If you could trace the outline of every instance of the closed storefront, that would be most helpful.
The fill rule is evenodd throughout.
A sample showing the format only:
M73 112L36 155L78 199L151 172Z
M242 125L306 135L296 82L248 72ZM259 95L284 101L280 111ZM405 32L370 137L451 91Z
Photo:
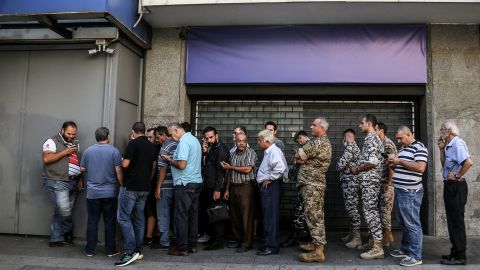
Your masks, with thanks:
M314 100L295 100L291 99L285 100L236 100L211 100L204 98L196 102L193 111L196 135L201 136L201 131L207 126L212 126L218 129L221 138L227 145L232 146L232 130L238 125L245 126L249 134L249 144L256 150L260 158L263 154L256 144L256 134L264 128L264 123L270 120L278 123L278 137L284 142L286 147L285 154L288 162L292 164L292 155L297 147L292 138L296 131L303 130L310 134L310 125L313 118L317 116L324 116L330 123L328 134L332 144L333 152L331 165L327 174L327 191L325 200L326 224L328 229L347 228L349 223L345 210L335 166L336 162L343 152L342 133L346 128L353 128L357 133L357 143L362 146L364 136L357 127L360 117L366 113L371 113L377 116L378 120L385 123L389 127L388 136L393 139L396 127L403 125L412 126L415 130L415 102L411 100L395 101L361 99L356 101L339 99L331 100L324 99ZM288 219L296 200L296 182L284 183L281 205L281 215Z

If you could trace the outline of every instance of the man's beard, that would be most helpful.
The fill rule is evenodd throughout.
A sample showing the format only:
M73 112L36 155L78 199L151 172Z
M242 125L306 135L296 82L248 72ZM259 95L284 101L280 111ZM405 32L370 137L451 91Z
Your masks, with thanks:
M61 135L65 141L70 143L73 142L73 139L69 139L68 136L67 138L63 132Z

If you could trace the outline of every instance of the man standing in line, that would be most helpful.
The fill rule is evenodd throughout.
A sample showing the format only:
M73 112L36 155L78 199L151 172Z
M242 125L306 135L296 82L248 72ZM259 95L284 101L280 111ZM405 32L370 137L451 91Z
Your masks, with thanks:
M420 218L420 209L424 192L422 181L422 176L427 166L428 152L427 148L420 142L415 139L410 129L406 126L402 126L397 131L396 138L402 147L397 158L391 157L387 159L388 164L393 164L394 168L393 180L395 191L395 199L396 203L398 220L402 230L402 240L400 249L391 251L390 255L394 257L404 257L400 263L401 266L413 266L422 264L422 251L423 233Z
M161 156L165 161L170 162L172 172L174 187L174 221L176 229L176 247L169 250L169 255L178 256L186 256L190 253L195 253L198 236L198 217L199 197L203 181L201 173L202 150L199 141L190 132L186 132L180 124L176 123L168 124L168 132L178 144L173 156L163 155Z
M44 181L43 185L47 192L50 200L54 205L54 212L51 224L51 231L49 247L73 246L73 228L72 211L77 195L78 187L82 188L82 182L80 179L80 161L78 145L73 143L77 133L77 124L71 120L63 123L62 127L57 135L55 135L43 143L43 157L44 169L42 177Z
M94 256L94 252L98 241L98 224L102 215L103 215L105 234L105 247L107 256L112 257L119 254L116 248L115 236L117 200L116 194L117 180L121 186L123 182L123 178L121 165L122 161L121 156L118 149L109 144L109 130L105 127L100 127L95 132L95 136L97 144L91 146L86 149L81 160L81 170L87 174L86 181L86 189L87 209L88 219L87 223L85 255L89 257Z
M295 159L301 164L297 177L297 185L304 200L305 216L306 221L311 237L311 242L299 247L306 252L299 255L299 260L305 262L325 262L324 249L326 242L324 219L324 196L326 188L326 173L331 161L332 151L331 144L326 134L329 126L328 121L322 117L316 117L313 121L310 127L313 138L300 148L295 155Z
M306 239L310 239L310 236L305 219L304 200L301 193L297 189L297 197L295 206L293 210L292 217L292 221L288 238L283 242L281 243L281 247L286 247L297 246L301 240ZM294 136L294 141L297 143L298 147L301 147L307 143L310 139L307 133L303 130L299 130ZM297 160L293 156L293 167L289 171L289 180L296 182L298 173L300 166L305 162ZM297 149L295 152L299 150Z
M352 167L358 166L361 152L355 141L355 133L353 129L348 129L343 132L343 143L345 147L343 154L337 163L337 168L340 173L340 179L343 195L346 210L351 220L351 233L344 238L342 240L347 248L356 248L362 244L360 232L361 220L361 216L359 211L360 193L360 185L358 176L354 175L350 171Z
M242 133L236 135L235 141L236 149L231 155L230 164L226 162L221 162L222 167L226 170L229 170L229 174L226 189L224 196L224 200L230 200L230 207L232 230L236 242L229 247L236 248L236 253L242 253L251 249L253 242L253 236L254 192L255 174L254 169L257 158L255 151L248 146L247 134Z
M146 200L151 188L151 180L153 176L156 165L156 150L154 145L150 143L145 135L145 125L141 122L135 122L132 127L134 139L129 142L125 150L124 159L121 166L125 169L125 180L119 191L117 219L122 230L124 242L124 254L120 260L114 264L117 266L125 266L137 260L143 258L142 247L144 241L145 225L145 217L144 213Z
M283 142L283 141L278 138L277 139L277 134L278 128L276 123L272 121L267 121L264 126L265 128L271 132L275 139L275 140L274 144L284 152L285 152L285 146Z
M177 142L172 139L168 132L167 126L158 126L155 131L157 142L162 145L158 157L158 181L157 181L155 193L158 224L160 235L159 243L153 243L151 247L168 250L170 246L170 240L169 236L170 232L171 216L173 205L173 197L174 189L170 162L165 160L160 156L173 156L174 153L177 147Z
M157 222L157 214L156 205L157 201L155 197L156 185L158 177L158 170L156 166L153 175L150 185L151 189L147 197L145 206L146 224L146 233L145 237L144 244L150 246L154 245L154 242L158 244L158 238L155 234ZM156 156L158 156L161 147L161 143L156 139L159 138L156 133L156 128L149 128L146 134L147 138L155 147Z
M466 180L464 176L473 164L465 141L459 137L459 129L455 120L447 120L442 125L440 131L440 137L438 141L438 145L440 153L440 157L443 168L444 190L443 194L446 213L449 236L452 247L449 255L443 255L441 263L447 265L466 265L466 234L464 218L465 212L465 207L468 195L468 188Z
M382 175L380 189L379 207L381 220L384 234L383 241L383 246L389 246L394 240L393 235L391 231L391 226L392 212L394 204L394 198L393 175L393 171L387 164L387 160L386 159L381 163ZM387 126L383 123L380 122L376 124L375 130L377 134L382 141L384 147L384 151L385 155L389 158L393 158L397 157L397 149L394 143L386 136L387 132Z
M279 237L280 207L280 183L284 177L288 177L288 169L286 161L282 151L274 144L275 138L269 130L264 130L259 132L257 142L259 146L264 152L264 156L258 171L256 180L260 188L260 197L262 210L264 218L264 232L266 240L265 245L259 248L257 255L264 256L278 254L279 250L278 235Z
M209 231L211 236L204 250L213 250L222 249L224 246L225 222L217 222L212 224L208 220L206 212L207 208L215 205L223 198L222 194L226 186L226 170L221 165L222 162L229 162L230 154L228 147L219 139L217 130L213 127L206 127L203 131L204 138L203 139L202 151L204 157L202 166L204 186L200 196L202 217L201 220L204 231Z
M375 115L367 114L362 119L359 125L362 131L366 135L359 163L359 166L351 168L352 174L359 175L360 185L360 190L363 208L364 217L368 227L370 235L373 240L370 245L368 251L360 254L361 259L371 259L384 258L382 225L381 224L378 205L378 200L380 192L380 181L381 177L379 169L383 160L381 154L384 150L383 144L375 131L375 127L377 123Z

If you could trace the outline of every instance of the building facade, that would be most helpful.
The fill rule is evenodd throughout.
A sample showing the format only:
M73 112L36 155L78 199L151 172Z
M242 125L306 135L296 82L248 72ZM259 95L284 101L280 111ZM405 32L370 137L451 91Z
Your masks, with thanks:
M231 131L237 123L246 126L250 134L250 145L255 146L255 135L269 119L279 124L279 136L286 144L288 158L294 149L292 134L301 129L308 129L313 116L324 115L331 123L329 134L334 150L333 164L342 151L341 136L343 129L357 126L359 118L366 113L373 113L390 127L388 136L393 138L397 125L408 125L414 129L416 137L427 145L430 153L428 170L424 178L426 193L422 208L422 225L428 235L447 235L442 193L441 167L436 142L441 122L450 118L459 119L461 132L475 161L480 148L476 135L480 130L480 4L476 1L296 1L142 0L138 6L136 1L82 1L83 7L66 5L54 0L51 7L29 5L27 0L16 0L0 8L0 61L0 106L2 130L0 134L1 187L3 191L0 233L48 234L50 209L40 181L41 161L40 146L43 140L54 134L63 120L72 119L78 121L81 144L86 147L94 143L93 130L102 124L114 131L114 144L123 149L131 122L141 119L149 126L184 120L192 122L197 135L207 124L217 127L223 140L231 145ZM326 229L345 229L346 220L334 166L329 170L326 204ZM480 235L480 196L480 169L475 165L468 174L470 194L465 218L468 235ZM294 201L295 183L283 185L282 214L287 217ZM76 210L77 220L83 220L86 208L81 200ZM104 53L103 42L116 51L112 55ZM75 232L83 236L84 224L80 223ZM94 49L101 51L90 56L87 51Z

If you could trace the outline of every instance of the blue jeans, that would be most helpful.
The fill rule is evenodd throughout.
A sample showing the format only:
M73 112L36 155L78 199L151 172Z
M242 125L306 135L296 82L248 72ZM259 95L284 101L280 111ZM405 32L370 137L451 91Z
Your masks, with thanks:
M173 199L174 189L161 189L160 195L160 199L156 203L157 212L158 226L160 233L160 244L164 246L170 246L170 241L169 237L171 218L171 213L173 206Z
M57 242L65 240L64 235L73 231L72 211L77 195L77 191L76 181L66 181L58 180L44 179L43 185L47 192L50 200L54 205L54 212L51 224L51 231L50 242Z
M84 250L88 253L93 253L96 247L98 239L98 224L101 216L103 215L105 235L105 247L107 254L111 254L116 250L115 235L115 217L117 205L117 198L116 197L110 198L87 199L87 212L88 216L86 236L87 243Z
M412 190L407 191L403 189L395 188L395 197L397 218L402 231L402 238L400 250L417 260L422 260L422 252L423 232L420 220L420 208L424 192L423 189L418 191Z
M279 247L278 238L279 234L280 212L280 180L273 180L266 188L260 188L260 197L262 210L264 218L264 233L266 240L265 244L265 248L278 253Z
M147 197L149 192L137 191L128 191L125 187L121 187L119 191L118 200L118 205L117 220L122 230L124 243L124 253L132 254L137 249L141 249L144 241L145 221L144 211Z

